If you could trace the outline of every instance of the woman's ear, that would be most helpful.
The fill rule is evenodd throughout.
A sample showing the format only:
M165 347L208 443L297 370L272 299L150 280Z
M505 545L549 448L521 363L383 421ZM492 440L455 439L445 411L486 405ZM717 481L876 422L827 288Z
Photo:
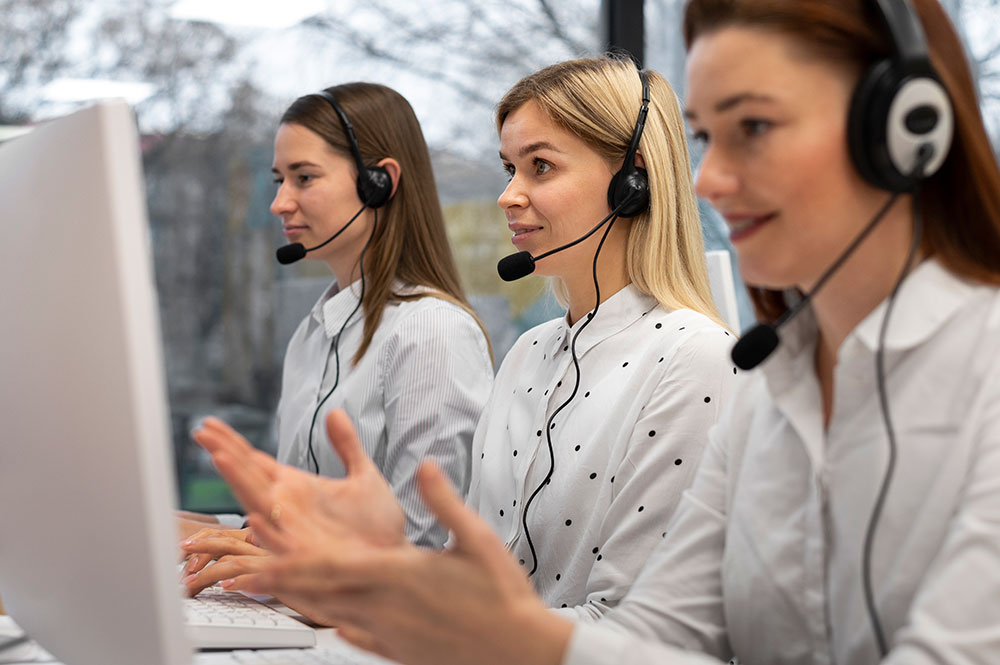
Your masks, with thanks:
M641 168L645 168L645 165L643 157L641 153L637 152L635 156L634 162L637 167Z
M376 164L383 168L385 168L391 178L392 186L390 197L394 196L398 186L401 173L401 167L397 160L390 158L384 158Z

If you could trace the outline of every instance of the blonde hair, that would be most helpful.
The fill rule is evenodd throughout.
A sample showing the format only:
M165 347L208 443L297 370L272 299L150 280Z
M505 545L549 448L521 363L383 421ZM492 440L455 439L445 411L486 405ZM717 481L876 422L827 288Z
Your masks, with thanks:
M459 306L475 319L492 351L485 327L467 300L461 285L456 264L447 238L429 154L419 123L409 103L396 91L379 84L356 82L328 88L350 119L366 166L370 166L387 157L396 159L402 169L395 194L378 212L379 222L365 261L367 283L363 299L364 325L362 341L353 359L355 364L364 356L380 323L387 302L435 297ZM306 95L294 101L281 117L281 124L299 124L318 134L338 153L351 158L350 144L340 120L327 102L317 95ZM391 291L395 279L428 288L428 292L400 294Z
M713 302L708 279L700 223L691 174L683 120L676 97L666 80L655 71L646 70L650 87L650 106L639 148L649 178L650 208L633 218L627 244L626 265L629 277L638 290L655 298L666 309L692 309L725 326ZM631 139L641 102L643 84L632 61L614 56L571 60L550 66L520 80L504 96L497 107L496 120L498 133L509 115L531 100L537 104L552 122L580 138L609 163L616 166L623 159ZM567 304L565 288L558 280L553 289L561 304Z

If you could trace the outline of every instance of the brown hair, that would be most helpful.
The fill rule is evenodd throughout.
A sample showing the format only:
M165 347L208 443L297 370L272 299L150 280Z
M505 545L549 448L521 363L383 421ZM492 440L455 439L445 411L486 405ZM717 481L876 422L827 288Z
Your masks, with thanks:
M982 283L1000 284L1000 174L978 106L975 88L961 42L944 10L936 0L910 0L924 27L933 66L950 96L955 114L955 133L950 151L941 169L924 183L916 198L924 217L923 250L956 274ZM838 64L857 67L858 72L890 54L892 40L874 2L858 0L691 0L685 9L684 36L688 50L699 36L729 26L757 27L789 35L816 54ZM751 287L750 294L761 320L773 321L787 309L782 292Z
M665 79L655 71L646 70L650 88L651 102L639 149L649 176L650 208L636 216L630 228L626 252L626 265L630 280L640 292L651 295L667 309L687 308L701 313L724 326L714 304L708 280L700 222L692 182L683 119L676 96ZM534 101L553 123L578 137L610 164L620 163L629 145L639 111L642 94L641 80L633 63L625 58L602 57L566 61L547 67L524 78L513 86L498 104L496 118L498 133L509 115L529 101ZM565 304L565 290L557 280L555 294Z
M379 222L365 261L366 286L363 300L364 326L362 342L352 361L356 363L364 356L380 323L387 302L413 300L428 296L443 299L459 306L472 315L486 336L485 328L465 297L447 237L428 150L418 121L409 103L398 92L378 84L356 82L326 88L333 94L353 125L362 157L367 167L389 157L399 161L401 173L395 194L378 212ZM338 153L353 159L350 144L343 126L328 102L314 94L296 99L281 117L281 124L298 124L318 134ZM408 295L393 293L392 284L395 279L428 288L431 292Z

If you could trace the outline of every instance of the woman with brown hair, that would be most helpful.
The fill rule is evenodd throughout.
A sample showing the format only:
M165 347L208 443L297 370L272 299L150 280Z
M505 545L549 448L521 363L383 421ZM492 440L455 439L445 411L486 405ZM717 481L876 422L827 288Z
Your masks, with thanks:
M366 452L373 458L404 509L406 536L415 543L438 548L447 536L419 501L414 483L415 467L426 458L441 464L457 487L467 486L471 438L491 385L493 372L488 341L481 323L464 296L446 233L427 146L411 106L398 92L381 85L360 82L340 85L296 99L282 116L275 140L272 171L278 188L271 206L291 244L277 251L282 264L301 258L327 263L335 279L296 329L287 349L277 415L278 457L282 462L328 477L344 476L344 468L326 440L323 415L336 408L345 409L357 427ZM215 517L186 514L191 520L182 523L182 536L189 536ZM218 516L228 527L242 526L242 516ZM190 573L208 562L204 557L190 562Z

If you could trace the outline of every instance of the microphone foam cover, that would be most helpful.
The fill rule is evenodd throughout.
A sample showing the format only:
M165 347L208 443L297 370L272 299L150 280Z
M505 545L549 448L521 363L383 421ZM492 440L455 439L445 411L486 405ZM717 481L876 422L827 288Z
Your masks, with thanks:
M732 349L731 354L732 359L738 368L745 370L752 369L765 360L775 349L779 343L779 338L777 332L772 326L765 324L759 324L742 336Z
M285 265L293 263L305 257L307 252L304 246L300 243L293 243L281 247L276 250L276 257L279 263Z
M514 281L530 274L534 271L535 265L535 260L529 252L522 251L515 254L509 255L501 259L497 265L497 270L500 277L505 281Z

